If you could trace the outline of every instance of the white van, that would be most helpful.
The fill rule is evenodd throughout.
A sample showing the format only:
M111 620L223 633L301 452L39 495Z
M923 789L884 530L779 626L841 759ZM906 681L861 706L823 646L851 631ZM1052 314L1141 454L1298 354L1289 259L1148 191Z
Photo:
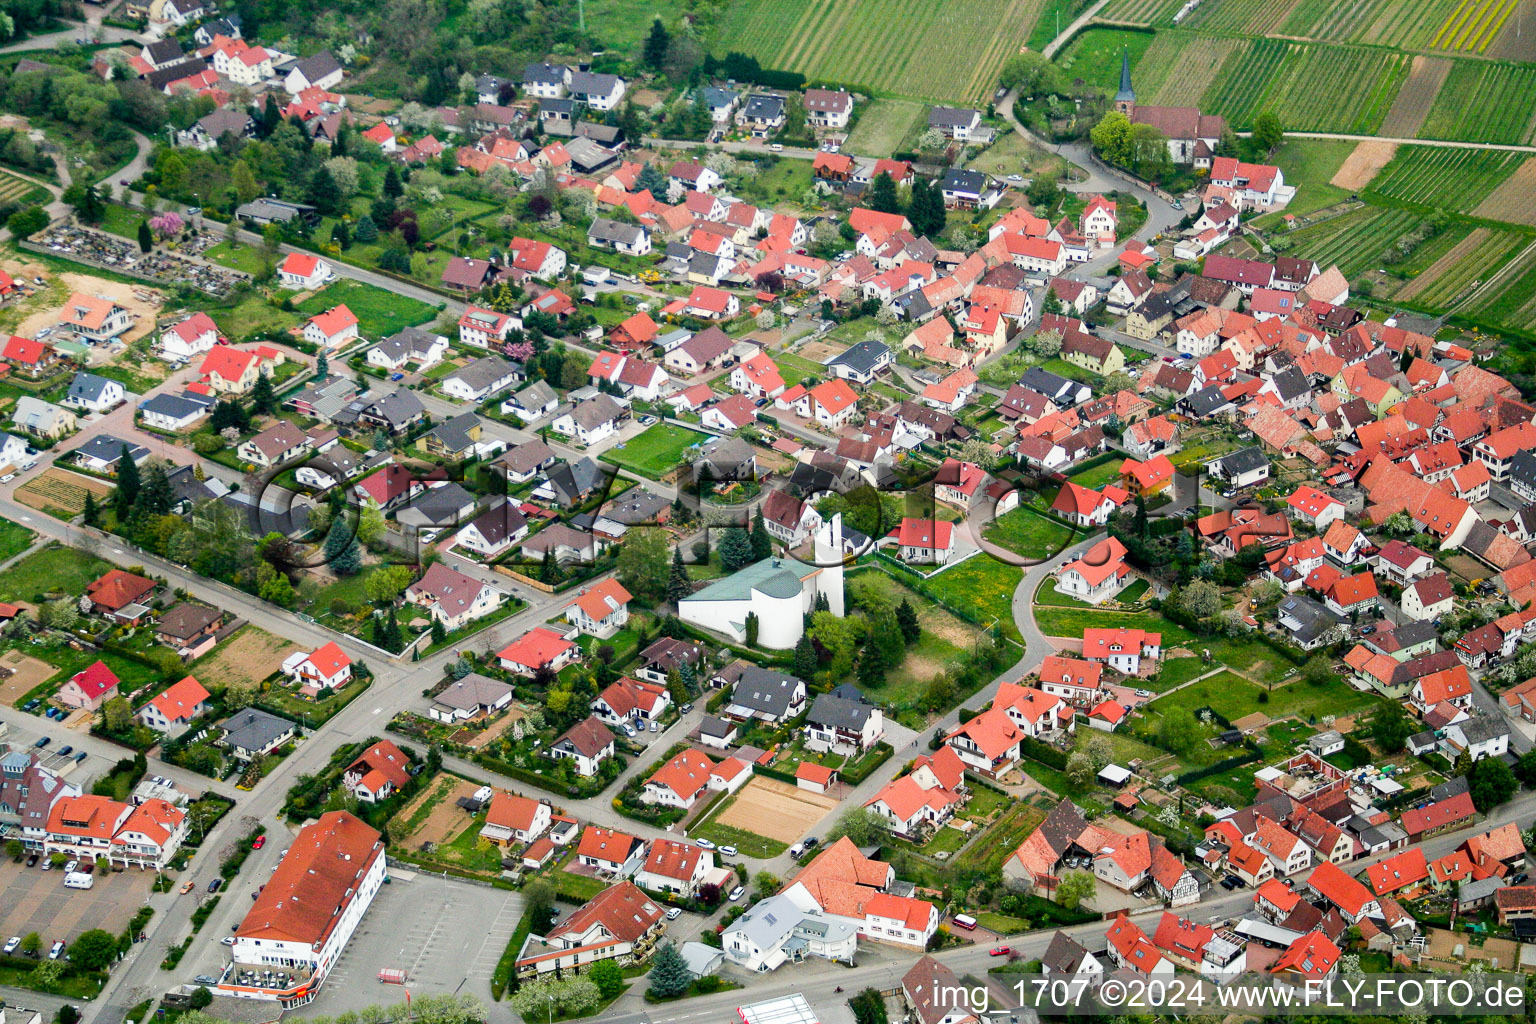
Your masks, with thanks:
M91 889L94 884L94 876L81 872L71 872L66 875L64 883L66 887L76 889Z

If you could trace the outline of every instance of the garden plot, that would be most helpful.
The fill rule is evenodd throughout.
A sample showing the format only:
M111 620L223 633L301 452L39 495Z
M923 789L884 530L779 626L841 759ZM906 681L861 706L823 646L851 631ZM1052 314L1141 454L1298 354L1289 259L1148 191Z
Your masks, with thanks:
M1364 207L1292 233L1297 252L1325 266L1336 263L1347 278L1376 265L1381 254L1422 221L1422 217L1413 211L1372 206Z
M1418 137L1425 138L1508 144L1525 144L1532 136L1532 122L1536 107L1536 67L1481 61L1456 60L1418 133Z
M456 802L460 797L470 797L480 788L477 783L444 774L433 780L432 784L424 787L411 803L398 812L397 817L410 829L406 843L407 849L419 849L423 843L446 844L463 831L469 816Z
M15 706L22 697L54 675L57 670L48 663L15 650L10 650L0 657L0 667L13 673L0 682L0 704Z
M93 494L98 505L114 491L112 484L54 467L50 467L17 489L14 496L18 502L58 518L69 520L81 514L84 508L87 494Z
M209 680L212 685L221 684L244 687L253 686L278 670L289 655L303 649L297 644L269 633L255 626L246 625L198 662L198 675Z
M884 156L904 148L903 143L924 114L924 104L914 101L881 98L873 100L861 113L845 144L845 151L874 156Z
M759 776L751 779L715 818L717 823L787 843L796 842L830 811L837 806L837 801L831 797L815 794L779 780Z

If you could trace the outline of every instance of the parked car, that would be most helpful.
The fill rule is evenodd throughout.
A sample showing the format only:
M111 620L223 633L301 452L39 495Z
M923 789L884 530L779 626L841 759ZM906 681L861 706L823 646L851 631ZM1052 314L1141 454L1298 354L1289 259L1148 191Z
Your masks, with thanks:
M47 736L42 736L34 744L35 748L41 749L47 746L51 742L51 738Z
M26 863L26 867L31 867L36 865L39 859L40 855L34 852L28 856Z
M53 864L51 857L43 859L42 870L47 871L52 870Z
M790 847L788 852L793 860L798 860L804 853L806 849L804 843L796 843Z
M48 956L49 960L57 960L63 955L66 945L61 939L53 943L50 949Z
M1222 879L1221 886L1229 891L1238 888L1241 884L1241 880L1234 876L1229 875Z
M20 945L21 939L19 936L12 936L7 942L3 948L3 952L7 955L13 954Z
M216 893L222 887L224 880L221 876L212 880L207 887L207 891L210 893Z
M722 856L734 857L738 855L738 851L737 848L731 845L720 846L718 851Z
M191 891L195 887L195 883L190 878L179 889L180 894L185 894Z
M647 426L654 425L657 421L657 417L650 415L643 415L638 418L638 423L643 426Z
M690 703L685 703L680 706L680 713L685 714L690 713L693 709L693 705Z
M778 143L773 143L770 147L771 152L782 152L784 148L782 144Z
M705 838L699 838L695 840L696 845L705 850L714 850L718 847L713 842Z
M222 945L229 946L233 946L235 943L235 936L224 936L220 941Z
M67 756L71 754L74 748L70 745L66 745L57 752L61 756Z
M264 846L266 839L265 835L261 834L252 842L252 850L259 850Z
M672 907L667 910L665 917L668 921L676 920L682 913L681 908L676 907Z
M1011 952L1011 947L1007 946L998 946L992 948L989 952L989 956L1008 956Z
M77 859L70 859L64 866L64 871L67 873L73 873L78 869L79 863Z
M88 756L87 752L81 751L75 755L74 760L77 764L84 762Z
M819 845L819 838L814 836L808 836L803 841L806 850L814 848Z
M727 899L734 902L738 900L744 895L745 891L743 886L737 885L728 895Z

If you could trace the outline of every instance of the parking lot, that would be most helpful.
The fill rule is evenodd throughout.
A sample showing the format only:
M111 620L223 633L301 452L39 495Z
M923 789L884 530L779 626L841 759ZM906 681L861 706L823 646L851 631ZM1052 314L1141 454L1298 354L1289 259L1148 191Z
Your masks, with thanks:
M30 868L7 860L0 867L0 935L6 939L36 931L44 941L44 948L59 938L70 944L80 933L92 928L102 928L117 936L124 929L133 915L143 904L155 877L154 873L132 867L122 872L97 872L93 888L87 890L67 889L64 885L65 872L58 869L43 871L40 865Z
M463 993L490 1003L490 978L523 913L522 895L441 876L391 871L392 883L382 887L314 1003L291 1013L330 1015L403 1000L404 994L396 987L379 984L376 973L383 968L405 969L412 995Z

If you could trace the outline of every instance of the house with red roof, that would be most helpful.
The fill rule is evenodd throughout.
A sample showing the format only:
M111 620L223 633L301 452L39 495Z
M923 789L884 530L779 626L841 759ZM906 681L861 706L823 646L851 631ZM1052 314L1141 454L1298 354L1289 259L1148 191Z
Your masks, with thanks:
M617 727L633 723L642 723L658 720L671 701L666 687L662 684L639 680L626 675L609 684L592 702L591 709L594 715L602 721Z
M1138 675L1143 659L1156 660L1161 657L1162 634L1124 627L1086 629L1084 633L1083 656L1086 660L1107 663L1110 667L1127 675Z
M403 788L411 777L408 770L411 761L396 745L387 739L376 742L356 758L344 771L342 777L343 786L362 803L375 803L386 799Z
M211 350L218 342L219 334L217 326L207 313L199 311L191 316L161 331L158 355L169 361L189 361L195 356Z
M1166 455L1158 455L1144 462L1136 459L1127 459L1122 462L1120 469L1120 475L1125 488L1135 494L1148 497L1161 492L1171 484L1176 474L1174 466Z
M953 554L955 546L953 524L948 521L904 517L899 525L890 532L885 539L886 545L896 546L898 555L903 561L927 564L946 564Z
M310 318L303 327L303 338L323 350L337 350L356 340L359 335L359 324L357 318L345 304L339 304Z
M1135 576L1126 558L1127 550L1117 538L1107 536L1075 558L1056 569L1057 588L1063 593L1075 596L1091 604L1098 604L1111 598L1127 586Z
M1307 523L1321 534L1345 515L1346 507L1341 501L1322 491L1307 485L1299 485L1287 499L1287 514L1295 521Z
M760 352L731 369L730 387L750 398L774 398L785 391L785 383L778 368L766 352Z
M313 692L327 688L334 690L345 686L352 677L352 663L349 657L336 642L332 641L312 652L295 652L282 663L281 671L295 686L311 688Z
M1316 866L1308 877L1305 884L1311 891L1334 906L1347 921L1353 924L1366 917L1377 917L1381 915L1381 905L1378 899L1359 881L1331 862L1323 861Z
M67 707L97 712L106 701L119 696L119 679L112 670L101 661L97 660L70 678L55 694L53 699Z
M576 597L565 605L566 619L580 632L600 638L611 636L624 626L628 619L628 604L633 596L614 578L608 578L580 589Z
M1342 954L1337 945L1322 931L1312 931L1294 940L1269 969L1269 973L1276 979L1277 983L1304 986L1334 975L1338 972L1338 962Z
M152 600L158 588L156 581L118 569L112 569L87 586L85 596L89 603L90 614L104 614L123 622L128 621L125 616L134 621L148 610L143 607Z
M1175 963L1161 953L1141 929L1122 913L1115 917L1106 935L1109 959L1119 968L1131 972L1141 978L1172 978L1175 972Z
M952 747L943 746L931 756L922 756L915 761L912 770L889 783L863 805L888 820L892 831L900 836L910 838L925 829L935 830L944 824L965 801L968 789L964 781L965 765Z
M198 371L200 379L214 394L244 394L252 388L260 374L281 365L286 359L281 352L269 346L261 345L246 349L217 345L205 355Z
M1475 820L1477 812L1469 793L1464 792L1422 806L1409 808L1402 813L1400 822L1411 843L1416 843L1427 837L1464 827Z
M1061 655L1047 655L1038 671L1040 689L1049 694L1060 697L1080 706L1084 706L1096 702L1101 693L1103 665Z
M683 314L707 320L726 320L734 317L740 313L740 302L736 295L718 288L698 284L684 301L680 309Z
M1277 166L1244 162L1231 157L1217 157L1212 160L1210 182L1233 190L1233 196L1247 209L1267 210L1281 208L1288 202L1295 189L1285 185L1283 172Z
M469 305L458 323L460 342L481 348L500 349L513 329L521 329L522 321L513 315Z
M546 626L540 626L531 630L501 650L498 655L502 669L521 675L533 677L542 671L554 673L579 658L581 649L565 636Z
M643 866L635 875L635 883L644 889L691 897L714 870L714 854L696 844L667 839L658 839L652 842Z
M52 805L48 818L43 843L44 855L59 853L71 858L156 869L163 869L174 856L186 836L187 820L185 813L165 800L152 799L136 806L95 795L63 797Z
M1385 861L1367 867L1367 875L1372 891L1379 897L1391 896L1401 893L1406 895L1429 881L1430 871L1425 854L1419 846L1407 847Z
M1412 683L1408 697L1408 705L1422 716L1430 709L1442 703L1447 703L1464 710L1470 710L1472 703L1472 681L1466 665L1457 664L1449 668L1422 676Z
M531 842L548 830L553 818L551 806L545 801L496 790L492 795L485 822L478 835L504 850L516 845Z
M194 676L187 676L153 698L138 711L135 717L141 724L172 737L178 736L196 719L210 710L209 699L211 694Z
M796 414L816 422L829 429L836 431L847 425L857 413L857 395L846 381L839 378L824 381L808 389L803 397L794 404Z
M312 254L294 251L288 254L278 267L276 272L279 281L284 287L302 290L315 290L336 277L334 271L328 262Z
M681 752L667 761L644 782L640 798L645 803L687 809L692 807L710 787L715 763L705 755L692 748Z
M1051 507L1058 515L1083 527L1091 528L1105 525L1112 513L1128 500L1129 494L1123 489L1109 484L1101 491L1091 490L1068 480L1063 485Z
M398 148L398 141L392 128L386 123L382 121L361 133L362 137L379 146L384 153L392 155Z

